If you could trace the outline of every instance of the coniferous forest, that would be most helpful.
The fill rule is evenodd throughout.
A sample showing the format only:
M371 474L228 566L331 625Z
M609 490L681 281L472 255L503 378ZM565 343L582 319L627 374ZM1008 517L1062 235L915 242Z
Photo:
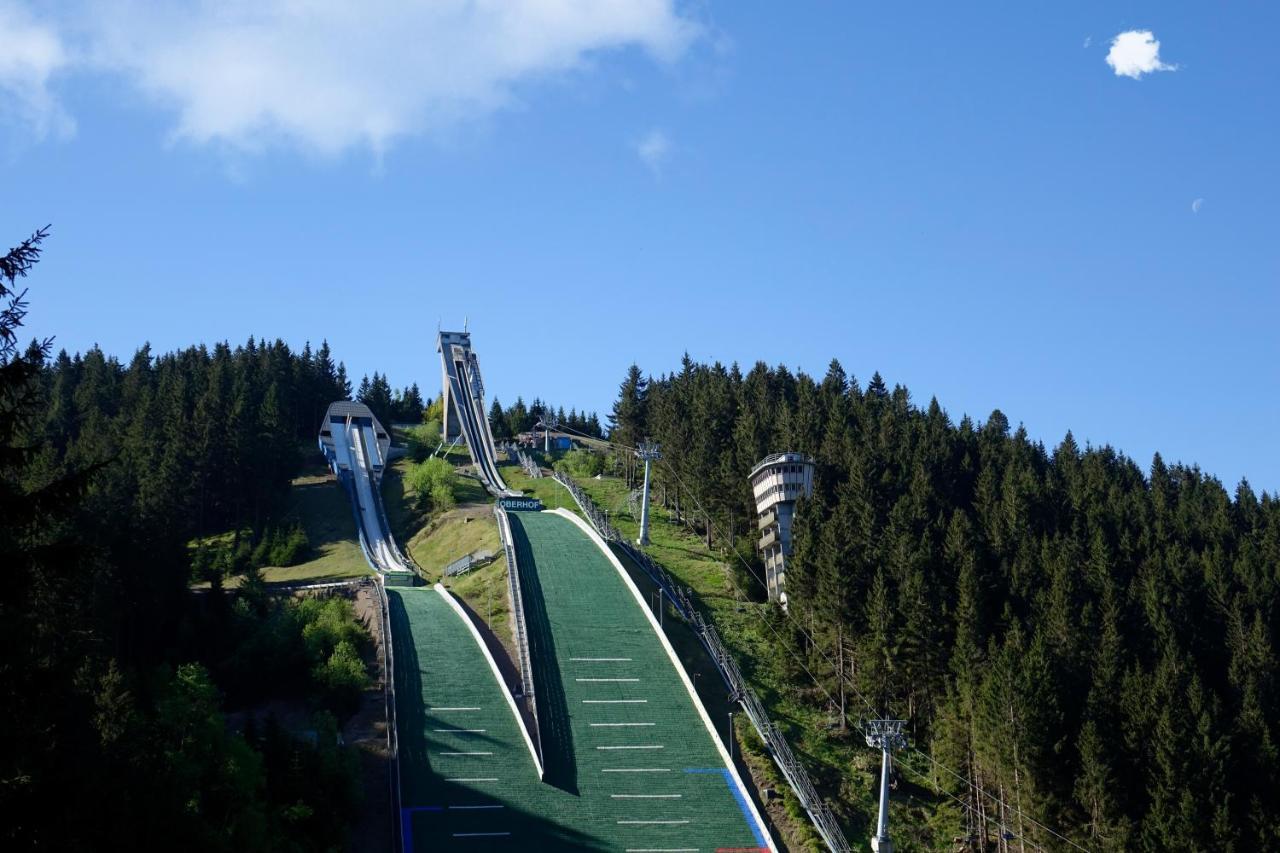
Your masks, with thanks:
M255 539L276 522L304 441L311 442L327 404L350 393L341 364L335 366L327 345L294 353L280 341L198 347L157 355L144 346L124 365L95 348L82 355L53 354L52 341L19 342L27 308L25 280L38 261L47 232L41 230L0 259L0 563L6 572L0 593L0 811L0 846L6 850L153 849L264 851L342 849L362 796L353 753L338 742L338 724L351 713L367 680L361 656L369 640L345 601L296 601L269 596L252 574L233 601L217 585L203 597L191 594L194 538L229 530ZM290 696L315 706L312 741L299 740L274 723L230 727L225 711Z
M1231 490L1195 466L1171 465L1156 455L1147 469L1109 447L1081 447L1070 434L1048 449L996 410L983 420L952 420L935 399L919 408L904 387L889 388L877 373L863 386L834 361L821 379L758 363L745 375L735 366L695 363L686 356L679 372L649 380L634 365L623 381L611 420L613 441L628 446L647 436L661 443L665 461L654 469L658 495L714 546L754 559L755 518L747 473L767 453L799 450L816 460L814 495L799 502L787 582L790 636L809 670L789 662L797 691L849 723L882 713L906 719L911 742L960 775L937 774L965 811L975 838L1000 839L999 821L1025 837L1031 826L998 809L1002 801L1093 850L1262 850L1280 847L1280 696L1273 639L1280 630L1280 501L1241 482ZM754 575L730 557L744 584Z

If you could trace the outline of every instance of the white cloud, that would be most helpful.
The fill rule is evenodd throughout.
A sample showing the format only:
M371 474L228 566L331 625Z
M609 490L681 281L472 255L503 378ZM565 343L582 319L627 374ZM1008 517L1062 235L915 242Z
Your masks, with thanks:
M1200 211L1204 203L1204 198L1196 198L1191 204L1191 209L1194 214L1198 214Z
M1091 48L1092 40L1092 35L1085 37L1082 47L1085 49Z
M637 155L647 168L656 175L660 174L672 151L672 145L666 134L658 129L651 129L635 146Z
M142 0L80 0L63 8L63 29L83 48L83 70L118 72L153 100L176 111L175 137L199 143L222 143L248 152L283 142L328 155L361 146L379 153L399 137L437 131L484 117L516 101L521 85L589 70L599 53L637 47L659 62L675 61L699 35L699 27L675 9L675 0L419 0L186 0L163 4Z
M1142 75L1158 71L1175 71L1178 66L1161 62L1159 55L1160 44L1150 30L1131 30L1119 34L1112 40L1110 49L1106 57L1107 64L1112 67L1116 75L1139 79Z
M50 78L68 65L68 57L62 41L54 29L36 20L20 6L0 0L0 122L7 124L3 116L11 115L37 138L42 138L51 132L61 137L74 132L74 123L61 107L49 89Z

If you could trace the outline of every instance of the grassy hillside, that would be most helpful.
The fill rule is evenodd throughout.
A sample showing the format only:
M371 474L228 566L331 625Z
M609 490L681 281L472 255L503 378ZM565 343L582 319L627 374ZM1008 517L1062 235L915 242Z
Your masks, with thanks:
M360 549L349 499L323 461L318 459L311 462L291 482L284 518L300 522L306 532L311 552L307 560L291 566L266 566L261 569L264 581L273 584L335 581L369 575L371 571ZM234 535L228 532L203 540L209 545L227 545ZM226 579L224 585L229 588L237 587L243 578L235 576ZM208 587L208 581L193 585L199 588Z

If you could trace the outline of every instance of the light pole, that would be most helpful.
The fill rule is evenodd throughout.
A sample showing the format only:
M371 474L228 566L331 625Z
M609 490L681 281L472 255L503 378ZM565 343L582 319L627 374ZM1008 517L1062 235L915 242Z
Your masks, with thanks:
M907 744L906 738L902 731L905 721L901 720L869 720L866 725L866 741L869 746L880 749L882 753L882 766L877 827L875 835L871 839L872 850L876 853L892 853L893 849L888 833L889 777L892 759L892 750L905 748Z
M642 496L641 521L639 536L637 541L638 545L645 546L649 545L649 506L651 461L661 458L660 445L646 439L635 449L635 455L644 461L645 465L644 483Z

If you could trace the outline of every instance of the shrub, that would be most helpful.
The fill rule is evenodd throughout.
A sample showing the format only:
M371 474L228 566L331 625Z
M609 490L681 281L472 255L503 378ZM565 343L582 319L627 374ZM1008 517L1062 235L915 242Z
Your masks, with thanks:
M423 462L433 453L440 443L441 427L439 421L434 421L406 429L406 447L409 458L416 462Z
M271 564L280 567L293 566L306 560L310 550L309 541L305 531L300 522L296 522L288 531L276 531L276 541L271 550Z
M432 458L409 467L405 480L410 491L414 493L419 504L422 508L440 511L452 508L455 504L454 487L456 480L456 474L452 466L441 458Z
M604 460L602 456L588 450L579 448L569 450L555 466L556 470L564 472L576 477L584 478L597 476L604 471Z
M327 659L316 668L313 677L324 693L326 702L339 716L348 716L358 709L361 695L371 683L364 664L355 646L347 640L342 640L335 647Z
M304 528L300 522L295 522L289 529L285 529L270 527L265 530L252 552L247 555L238 571L241 572L251 566L257 568L268 566L285 567L295 565L304 561L310 554L310 543Z
M302 624L302 637L309 656L314 662L321 662L328 658L339 644L346 643L358 648L367 642L367 635L355 618L349 603L341 598L323 599L308 598L297 604L297 614Z

